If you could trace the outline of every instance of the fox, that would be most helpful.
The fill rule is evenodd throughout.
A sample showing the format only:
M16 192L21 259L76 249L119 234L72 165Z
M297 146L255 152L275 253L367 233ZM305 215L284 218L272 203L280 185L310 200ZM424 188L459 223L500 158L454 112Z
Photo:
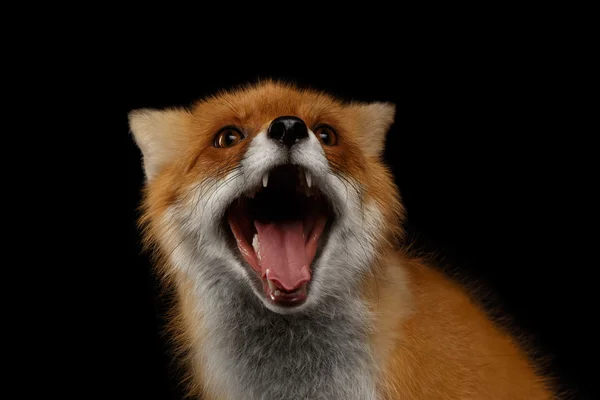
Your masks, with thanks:
M140 151L144 180L139 222L144 247L152 254L153 267L163 284L173 286L176 301L169 323L169 331L187 375L183 380L190 398L210 400L265 399L336 399L377 400L414 399L474 400L558 398L551 380L537 367L524 344L490 317L468 289L421 256L413 255L404 242L405 209L391 170L384 162L385 139L396 118L396 105L388 101L368 102L342 98L320 89L303 87L294 82L266 79L227 89L180 107L134 109L128 112L129 131Z

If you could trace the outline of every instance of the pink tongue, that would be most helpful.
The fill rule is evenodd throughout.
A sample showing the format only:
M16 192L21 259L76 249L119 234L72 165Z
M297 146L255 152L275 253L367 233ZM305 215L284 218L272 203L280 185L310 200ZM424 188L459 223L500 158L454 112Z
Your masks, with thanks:
M259 262L261 269L261 275L265 278L266 271L270 270L268 278L278 286L288 291L294 290L310 280L311 276L308 257L306 250L306 242L303 230L303 220L278 223L262 223L258 221L254 222L257 231L259 244Z

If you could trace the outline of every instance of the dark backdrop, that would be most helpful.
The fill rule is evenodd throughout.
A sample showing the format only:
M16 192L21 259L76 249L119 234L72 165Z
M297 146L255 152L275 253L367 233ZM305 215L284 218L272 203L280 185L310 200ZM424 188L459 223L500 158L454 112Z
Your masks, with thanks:
M126 190L118 193L126 211L121 227L127 232L125 256L113 267L119 318L123 316L117 340L123 349L113 359L127 374L119 393L134 393L136 398L181 399L165 338L159 334L164 325L165 296L160 295L147 255L142 254L135 224L143 178L139 153L128 132L126 113L134 108L182 105L221 88L264 77L291 79L352 99L390 101L397 105L397 119L388 137L385 159L392 167L409 215L405 227L416 248L432 253L441 265L451 266L463 277L484 282L494 295L491 304L501 307L521 330L531 335L540 352L554 356L548 366L566 389L579 390L579 399L597 392L594 369L598 351L591 272L598 264L586 255L592 246L583 229L588 218L586 200L594 181L587 178L586 170L578 164L586 145L577 139L569 117L570 101L563 96L567 80L528 50L500 54L477 49L473 52L438 53L427 58L367 59L358 65L352 57L338 58L316 57L300 65L292 58L260 63L227 55L163 69L153 65L150 56L135 64L122 62L123 82L112 96L118 107L118 124L109 135L117 135L119 149L125 151Z

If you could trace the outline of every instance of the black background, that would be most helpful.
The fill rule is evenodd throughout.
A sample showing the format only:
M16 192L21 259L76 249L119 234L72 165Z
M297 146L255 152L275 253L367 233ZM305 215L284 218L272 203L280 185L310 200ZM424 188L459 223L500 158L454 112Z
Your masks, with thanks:
M128 131L126 112L138 108L183 105L219 89L265 77L288 79L329 91L340 97L368 101L391 101L397 105L396 121L388 137L385 158L393 170L409 216L404 228L418 249L432 253L441 265L459 270L461 276L484 283L493 294L492 304L502 308L518 328L532 336L541 353L554 356L548 369L557 375L564 389L579 390L579 399L599 393L594 379L598 352L592 272L597 266L592 244L585 231L591 208L588 201L594 183L584 156L588 143L579 139L570 89L574 76L557 68L552 55L525 47L486 46L466 48L432 49L407 56L400 48L393 57L382 57L380 52L358 57L356 53L269 57L261 53L245 58L234 52L208 56L196 61L154 64L153 57L138 53L135 64L125 60L118 68L122 81L111 95L117 121L109 133L125 156L119 174L126 186L112 189L124 214L119 230L126 233L124 252L117 263L104 273L110 276L108 290L116 301L113 317L118 323L116 341L120 350L113 357L113 363L125 370L123 385L114 394L130 393L129 398L178 399L182 396L163 335L165 301L151 272L148 256L142 253L135 224L143 179L139 153ZM175 55L162 54L169 60ZM117 379L110 372L107 379Z

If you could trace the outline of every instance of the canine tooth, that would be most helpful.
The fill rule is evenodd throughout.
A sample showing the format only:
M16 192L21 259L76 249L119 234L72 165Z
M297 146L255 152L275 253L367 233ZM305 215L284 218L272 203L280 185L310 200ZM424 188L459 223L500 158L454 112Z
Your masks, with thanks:
M256 234L254 234L252 242L252 247L253 247L255 252L260 259L259 252L259 244L258 235Z
M272 293L273 293L277 290L274 285L272 281L270 280L268 276L269 274L269 269L267 269L266 272L267 283L269 288L271 292Z
M275 290L275 292L273 294L276 296L280 296L281 292L279 290Z
M269 175L268 172L263 176L262 182L263 186L263 187L267 187Z
M311 188L312 183L312 179L311 175L309 171L305 171L305 176L308 187L309 188Z

